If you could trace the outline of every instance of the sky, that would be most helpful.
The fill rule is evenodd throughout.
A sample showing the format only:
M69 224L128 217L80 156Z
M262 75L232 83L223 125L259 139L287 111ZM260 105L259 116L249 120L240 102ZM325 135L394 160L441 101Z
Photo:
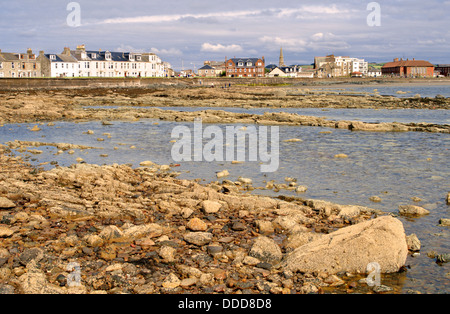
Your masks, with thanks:
M281 46L284 52L285 64L313 64L315 56L323 56L331 54L361 58L371 62L388 62L396 58L415 58L436 63L450 63L450 0L377 0L378 7L374 7L371 0L312 1L290 0L279 1L273 0L218 1L214 0L172 0L158 1L138 0L126 1L110 0L106 1L78 0L74 6L71 0L22 0L12 1L0 0L0 48L4 52L25 52L28 47L37 53L42 50L48 53L61 53L64 47L75 49L77 45L84 44L88 50L151 52L157 53L164 61L170 62L175 70L186 69L198 69L207 60L221 61L233 57L265 57L266 64L277 64Z

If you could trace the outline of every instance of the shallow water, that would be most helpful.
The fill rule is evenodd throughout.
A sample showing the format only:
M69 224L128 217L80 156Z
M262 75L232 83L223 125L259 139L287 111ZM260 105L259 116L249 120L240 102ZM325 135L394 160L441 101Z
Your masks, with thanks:
M446 97L450 97L450 87L447 85L416 85L410 84L408 85L402 84L397 85L393 84L386 86L379 86L375 85L371 86L361 86L341 87L337 86L333 87L309 87L307 88L316 91L320 90L321 91L335 92L343 94L371 94L377 93L383 96L393 96L401 98L408 98L413 97L418 94L422 97L426 97L433 98L439 95Z
M188 179L200 178L207 182L216 181L215 172L227 169L230 173L229 180L236 180L239 176L251 178L255 187L265 187L265 181L275 180L275 183L285 183L285 177L294 177L299 185L307 185L307 193L298 194L292 191L282 190L277 193L272 190L255 190L251 192L273 196L292 195L308 198L322 199L342 204L350 204L366 206L397 214L399 204L416 204L431 211L430 215L414 219L400 218L404 224L407 235L415 233L422 242L421 254L417 257L408 257L407 263L410 267L406 274L384 277L382 284L390 285L403 292L411 289L426 293L450 293L450 264L439 265L425 254L430 251L450 253L449 228L437 226L440 218L449 218L450 208L445 202L445 198L450 189L450 134L442 134L412 132L404 133L374 133L312 127L281 126L280 131L280 167L276 173L261 174L259 162L246 162L242 164L232 164L228 162L182 162L174 170L181 172L180 177ZM44 162L55 161L63 167L76 163L76 158L81 157L88 163L101 164L128 163L137 168L142 160L150 160L159 164L177 163L171 157L171 132L175 126L186 125L193 131L192 123L179 123L150 120L135 122L115 122L107 127L99 122L77 123L60 122L52 126L40 125L41 131L35 132L29 131L35 124L17 124L0 126L0 143L16 140L38 141L52 143L70 143L98 147L103 149L78 150L72 155L65 153L58 155L55 147L30 148L44 151L40 156L22 152L34 165ZM379 203L373 203L368 198L372 196L378 196L383 200ZM336 159L335 154L347 154L348 158ZM282 142L293 138L300 138L302 142ZM423 201L414 203L411 197L419 197ZM82 134L88 130L94 131L94 135ZM43 168L50 169L52 165L46 164ZM102 133L110 133L110 139ZM108 158L99 156L108 153ZM96 138L104 138L102 143ZM226 125L217 125L223 129Z

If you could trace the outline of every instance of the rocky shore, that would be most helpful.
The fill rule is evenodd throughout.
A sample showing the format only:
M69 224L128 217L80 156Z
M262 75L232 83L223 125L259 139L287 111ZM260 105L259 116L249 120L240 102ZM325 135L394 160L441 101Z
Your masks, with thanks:
M7 293L197 293L270 293L279 294L302 293L324 293L331 289L340 289L344 292L375 293L366 281L367 264L377 261L383 273L396 273L404 268L408 251L405 233L401 221L374 209L358 206L340 205L318 200L278 199L245 194L245 183L226 181L202 185L194 181L181 180L167 167L144 162L145 167L135 169L122 165L101 166L80 164L65 168L58 167L49 171L40 171L11 156L7 147L1 146L0 152L0 293Z
M352 108L391 109L406 108L429 109L450 109L450 100L445 98L418 98L402 99L394 97L368 96L350 96L315 93L294 88L256 87L233 87L228 89L199 87L187 88L167 87L163 89L125 88L119 89L47 90L39 91L3 92L0 96L0 124L11 123L65 121L119 120L132 121L149 118L171 121L192 121L196 118L202 118L204 123L252 123L278 125L299 125L349 129L355 131L370 131L385 132L408 131L450 133L450 126L421 123L406 124L402 123L366 123L359 121L333 121L318 117L303 116L287 113L267 113L263 115L236 113L214 110L198 112L181 112L151 108L156 106L161 107L229 107L252 108ZM117 109L92 108L99 106L117 106Z

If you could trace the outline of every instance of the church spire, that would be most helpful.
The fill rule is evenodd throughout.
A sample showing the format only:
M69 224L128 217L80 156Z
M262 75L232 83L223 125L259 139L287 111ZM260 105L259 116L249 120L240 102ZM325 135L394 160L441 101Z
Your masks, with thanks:
M283 49L281 46L280 51L279 66L280 67L284 67L285 65L284 60Z

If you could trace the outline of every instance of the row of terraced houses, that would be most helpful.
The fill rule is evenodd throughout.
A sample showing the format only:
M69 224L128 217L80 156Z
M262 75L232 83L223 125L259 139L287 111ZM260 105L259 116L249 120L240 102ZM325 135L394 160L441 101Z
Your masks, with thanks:
M162 61L160 57L153 53L114 52L101 50L95 51L88 50L82 45L73 50L67 47L59 54L46 54L43 50L37 55L29 48L26 53L8 53L0 51L0 77L15 78L27 78L50 77L54 78L91 77L169 77L173 75L173 71L170 64Z

